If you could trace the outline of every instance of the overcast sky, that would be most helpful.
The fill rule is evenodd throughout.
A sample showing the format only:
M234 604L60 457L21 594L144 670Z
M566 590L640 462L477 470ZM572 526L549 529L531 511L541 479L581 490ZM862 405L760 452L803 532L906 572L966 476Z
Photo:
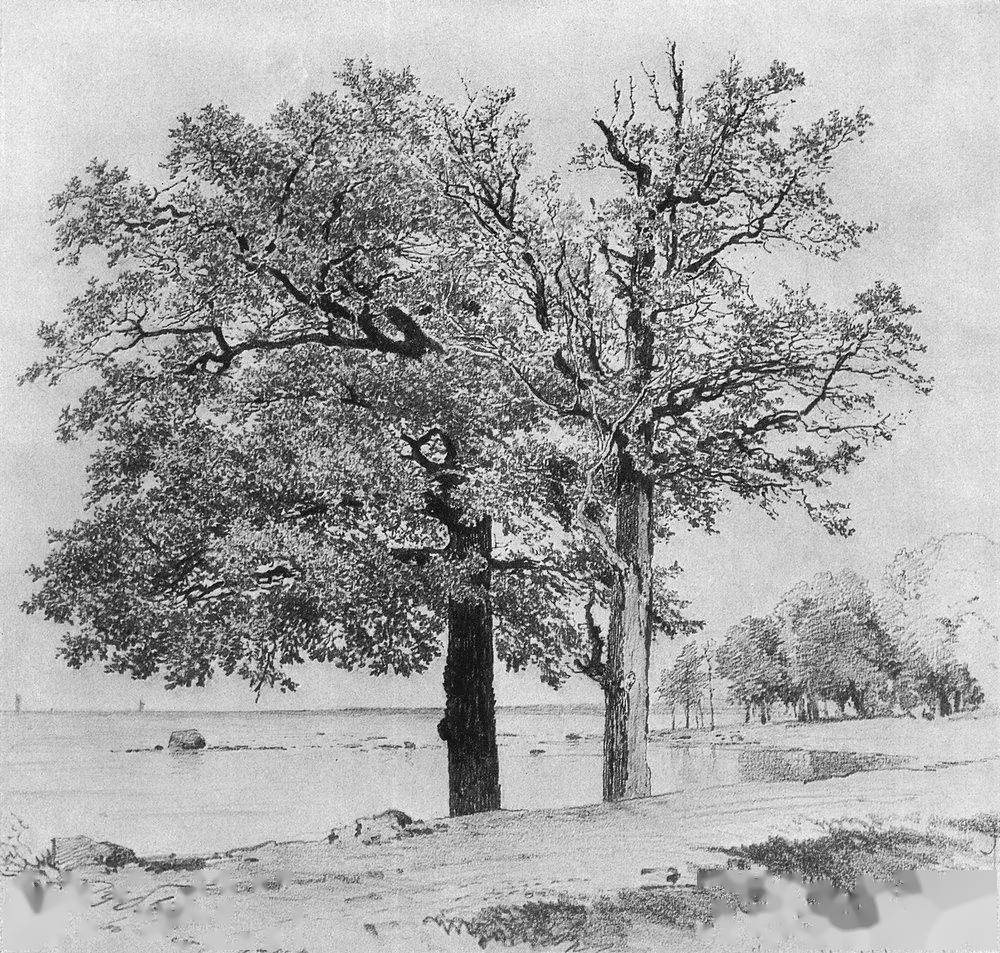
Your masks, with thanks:
M611 82L658 60L669 38L676 40L691 81L703 80L734 52L758 69L778 57L805 71L808 83L795 108L807 114L866 106L876 125L867 142L844 153L834 193L857 219L879 221L881 230L834 268L812 260L788 261L788 272L839 303L876 278L896 279L921 310L916 323L929 348L925 368L937 381L933 396L916 400L908 428L840 485L840 497L850 502L857 533L848 540L832 539L795 511L773 522L742 506L721 522L717 537L682 532L660 557L686 567L679 588L714 632L749 613L767 611L789 585L817 571L848 566L875 575L897 551L946 532L980 531L999 538L997 419L998 415L1000 187L997 172L1000 3L849 2L716 3L668 0L653 3L457 2L240 2L145 0L76 3L4 0L2 30L2 348L0 352L0 461L4 493L0 502L0 708L19 690L27 707L133 707L142 696L149 707L230 708L252 705L244 685L220 683L209 689L171 692L93 670L70 672L54 656L60 629L21 615L17 607L30 591L24 568L45 553L45 527L65 524L78 513L85 460L80 448L57 445L52 432L66 393L14 381L36 355L34 327L56 315L81 278L57 268L47 221L46 200L93 155L153 176L175 116L214 101L262 120L276 103L328 87L343 58L366 56L391 67L409 65L432 91L454 95L461 80L517 87L544 163L559 163L590 133L594 109L606 105ZM416 679L379 679L311 666L296 697L263 699L276 707L333 707L363 704L439 704L440 670ZM598 699L585 680L555 696L531 674L499 681L500 703Z

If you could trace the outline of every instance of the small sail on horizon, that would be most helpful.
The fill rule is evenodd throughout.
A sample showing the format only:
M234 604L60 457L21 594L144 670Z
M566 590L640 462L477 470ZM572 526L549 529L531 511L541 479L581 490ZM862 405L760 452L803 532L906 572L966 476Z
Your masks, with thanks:
M22 708L22 699L20 694L16 692L14 701L15 703L14 708L15 712L21 712Z
M142 713L145 709L145 704L143 699L140 699L138 703L138 711Z

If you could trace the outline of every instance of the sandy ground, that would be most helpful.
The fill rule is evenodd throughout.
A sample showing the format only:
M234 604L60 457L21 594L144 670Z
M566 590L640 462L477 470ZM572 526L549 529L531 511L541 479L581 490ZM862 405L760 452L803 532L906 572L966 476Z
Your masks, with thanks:
M693 883L699 868L725 866L726 857L716 848L758 842L770 836L801 837L822 833L824 823L845 818L895 820L919 827L931 818L966 817L1000 809L1000 757L997 715L929 722L894 720L797 726L747 726L746 743L905 755L906 765L821 781L739 784L668 794L641 801L554 811L502 812L433 823L434 833L378 845L311 843L261 844L209 860L204 869L153 874L132 865L113 874L83 869L72 882L45 894L40 915L30 909L28 891L8 881L4 894L2 950L56 949L68 951L217 950L263 953L317 953L371 950L418 951L480 949L474 939L444 928L490 905L552 899L565 894L582 900L655 885L666 868L677 868L680 884ZM631 938L628 949L711 948L720 936L655 933ZM985 840L980 868L995 864ZM972 866L975 858L955 858L955 866Z

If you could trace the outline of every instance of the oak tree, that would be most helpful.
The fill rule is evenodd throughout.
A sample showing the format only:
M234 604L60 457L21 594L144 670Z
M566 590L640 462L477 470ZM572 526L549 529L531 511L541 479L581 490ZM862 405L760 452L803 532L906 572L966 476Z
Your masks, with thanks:
M672 47L664 76L648 69L642 82L614 88L610 112L594 116L594 140L579 148L571 181L535 170L526 136L527 120L512 109L513 91L472 92L464 109L439 106L441 185L468 220L469 259L480 261L513 316L499 337L456 315L456 335L470 353L490 358L513 373L525 393L560 421L552 432L575 461L568 490L577 523L601 550L607 569L602 595L610 613L606 633L598 633L604 658L600 678L606 702L604 796L612 800L650 794L647 758L650 647L654 629L654 544L667 542L679 522L713 531L718 514L736 497L751 501L773 514L782 503L797 504L834 534L851 531L843 506L826 495L831 481L862 461L866 447L889 439L903 417L882 399L894 383L920 391L927 387L915 364L922 348L909 323L914 310L892 283L877 283L840 308L813 301L807 289L786 287L768 300L760 294L756 252L805 252L835 260L871 230L841 215L826 187L837 153L869 131L868 115L835 111L802 126L784 122L786 106L805 78L777 61L761 75L750 75L736 59L694 94Z
M51 201L64 261L90 274L61 319L40 328L47 354L26 376L54 384L75 372L87 386L60 423L62 439L87 438L93 445L86 514L68 529L53 531L49 558L33 570L39 588L27 608L70 627L62 652L72 666L97 658L110 670L143 678L162 672L167 686L203 684L217 671L244 677L258 694L264 686L295 687L291 669L304 660L402 674L423 671L444 648L446 711L439 730L448 747L450 808L456 814L500 807L493 687L494 651L513 669L535 662L552 684L567 676L579 635L568 604L589 557L569 534L555 535L560 501L550 488L560 465L535 402L511 389L505 371L450 344L454 311L488 324L481 279L465 263L453 210L429 172L427 114L413 76L347 62L339 90L281 106L266 123L256 124L219 105L179 119L157 184L134 182L126 170L96 160Z

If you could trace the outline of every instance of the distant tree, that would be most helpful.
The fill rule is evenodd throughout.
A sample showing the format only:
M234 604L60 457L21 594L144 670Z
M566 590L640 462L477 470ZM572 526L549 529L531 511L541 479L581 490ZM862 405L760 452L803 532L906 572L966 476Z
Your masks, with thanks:
M705 665L706 687L709 702L710 720L710 730L715 731L715 717L714 696L713 677L715 665L714 659L716 652L714 645L709 642L704 645L702 649L702 657Z
M899 647L880 615L878 606L867 583L854 572L848 570L838 573L821 573L809 582L799 584L787 593L776 611L786 631L792 665L794 693L801 706L799 715L805 720L814 720L817 710L817 700L829 699L843 708L850 701L859 717L872 714L879 703L887 707L903 668Z
M731 701L744 709L747 723L755 710L763 725L769 721L773 704L787 701L791 695L791 681L788 656L785 650L780 623L773 617L748 617L728 629L716 655L717 669L720 676L728 682Z
M559 463L538 405L494 363L451 345L455 312L477 311L484 329L497 311L476 303L485 288L458 241L464 226L429 170L427 116L413 76L349 62L340 76L342 89L281 107L261 126L217 106L180 119L157 186L133 182L126 171L97 160L51 202L65 263L93 274L61 320L41 326L46 356L26 377L53 383L78 372L89 386L63 417L60 436L93 440L86 517L52 535L52 552L33 572L39 588L27 608L71 628L62 652L73 667L94 659L141 679L162 671L168 686L203 684L217 671L242 676L258 694L266 686L295 687L289 670L308 660L407 674L424 670L446 645L444 738L448 745L451 813L500 807L493 687L494 648L511 669L537 662L546 681L557 683L580 663L571 602L589 557L566 530L560 533Z
M690 716L692 708L696 709L700 706L704 689L707 683L707 677L703 665L704 655L694 642L689 642L684 645L672 666L663 672L658 696L664 701L684 709L685 728L690 728Z
M984 536L972 534L952 534L928 541L923 547L900 552L885 572L883 614L903 649L905 685L915 708L918 703L942 715L998 697L998 660L1000 656L1000 545Z
M782 62L753 77L734 60L692 97L685 72L671 47L665 78L648 71L643 96L633 81L615 90L610 115L595 117L596 141L581 147L573 169L592 174L564 189L556 175L532 181L525 119L512 111L510 90L472 95L465 108L441 107L438 125L445 143L438 173L447 193L468 216L468 257L481 263L511 315L503 336L484 334L476 317L457 315L467 349L511 369L531 397L561 421L552 432L575 457L577 477L569 487L576 520L600 547L609 569L601 596L610 611L601 681L606 703L604 797L613 800L650 794L647 758L650 648L653 636L653 549L680 522L712 530L717 515L734 497L752 500L772 513L781 502L796 502L833 533L850 532L842 507L824 497L829 483L861 461L865 445L889 439L900 421L877 400L893 381L925 390L914 361L922 348L909 324L913 311L894 284L878 284L857 295L851 308L830 308L812 301L805 290L788 289L765 304L750 295L754 251L803 250L834 259L857 244L866 228L840 216L826 188L836 154L868 131L868 115L833 112L806 126L783 127L783 108L805 80Z

